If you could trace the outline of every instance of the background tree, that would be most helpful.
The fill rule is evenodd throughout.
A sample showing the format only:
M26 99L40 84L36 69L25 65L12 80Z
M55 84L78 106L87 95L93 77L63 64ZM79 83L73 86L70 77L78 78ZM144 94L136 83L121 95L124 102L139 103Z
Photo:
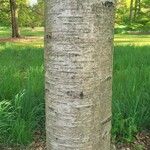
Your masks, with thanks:
M10 0L10 4L11 18L12 33L12 37L15 38L19 38L20 36L19 32L18 19L18 7L16 1L17 0Z
M20 35L19 30L19 26L22 27L31 27L33 28L39 26L43 26L44 24L44 1L42 0L38 0L38 3L32 6L29 5L29 1L27 0L0 0L0 26L11 26L12 28L12 37L19 37Z
M116 33L125 33L129 31L134 31L141 32L149 32L150 27L150 23L149 19L150 17L150 13L149 9L150 1L148 0L118 0L117 2L116 19L116 24L115 29L116 27Z
M36 27L44 26L44 1L42 0L38 0L36 4L32 6L28 5L24 4L26 5L21 4L23 5L20 5L19 16L19 23L21 27L31 27L33 30L35 26Z
M129 17L130 23L132 23L133 15L133 0L131 0L130 5L130 16Z
M44 26L44 1L42 0L38 0L37 2L38 3L29 9L31 10L30 13L32 13L28 16L30 16L29 23L32 28L39 26Z

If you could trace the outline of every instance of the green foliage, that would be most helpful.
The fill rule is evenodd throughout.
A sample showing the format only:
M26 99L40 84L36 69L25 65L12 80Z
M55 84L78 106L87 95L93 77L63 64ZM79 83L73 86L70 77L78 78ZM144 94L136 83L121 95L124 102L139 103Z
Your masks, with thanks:
M150 1L148 0L142 0L140 4L140 12L138 12L135 16L135 0L133 0L133 5L134 3L133 10L133 14L132 21L130 21L130 1L132 0L117 0L116 17L116 21L115 21L117 25L115 31L115 33L126 33L129 31L149 32L150 28L149 23L150 13L149 9ZM18 18L19 20L19 26L22 27L30 27L34 29L36 27L44 26L44 0L39 0L37 1L38 3L32 6L30 6L27 0L17 0L17 6L19 11L18 15L19 14ZM0 17L0 26L9 26L9 28L11 24L9 2L8 0L2 0L4 1L0 2L0 11L1 9ZM120 27L122 26L125 26L125 28Z
M27 0L17 0L16 3L17 3L18 13L18 18L19 26L24 27L28 27L35 28L33 27L43 26L44 24L44 1L42 0L38 0L38 3L36 5L32 6L29 5ZM4 1L0 1L0 9L1 13L0 14L0 26L11 26L10 9L10 5L8 0L2 0Z
M149 112L150 104L150 55L149 46L144 46L140 47L134 46L118 46L115 48L114 59L114 67L113 90L113 120L112 124L113 124L112 134L116 141L119 141L130 142L134 140L134 136L138 131L146 129L150 129L150 110Z
M2 0L4 1L0 1L0 26L9 26L11 21L10 20L10 10L9 6L10 8L8 0Z
M121 23L122 25L125 21L126 23L126 20L128 20L129 9L127 5L126 1L117 1L116 10L116 15L115 13L116 19L116 23L119 24Z
M43 0L39 0L37 4L32 6L26 5L20 5L19 14L19 22L20 26L25 27L29 27L33 28L35 27L44 26L44 2Z
M117 1L116 16L116 21L115 21L117 25L115 31L115 33L127 33L129 31L149 32L150 30L149 25L147 26L148 21L149 23L150 13L149 9L150 1L148 0L142 0L140 3L140 11L135 12L136 8L135 7L135 0L133 0L132 16L132 20L130 20L130 4L131 0L119 0ZM125 28L121 28L118 26L126 26Z

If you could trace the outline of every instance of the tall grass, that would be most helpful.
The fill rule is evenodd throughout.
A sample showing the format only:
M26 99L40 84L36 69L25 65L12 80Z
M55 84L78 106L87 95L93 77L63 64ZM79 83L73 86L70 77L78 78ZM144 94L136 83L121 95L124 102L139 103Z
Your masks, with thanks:
M11 144L15 143L20 144L27 144L32 141L35 130L39 130L44 129L44 86L43 63L43 52L42 48L38 48L27 46L20 46L13 44L7 43L5 44L1 44L0 57L0 143Z
M14 44L10 43L0 44L0 143L7 144L18 144L25 145L29 143L33 140L35 130L44 130L44 89L43 56L43 48L34 47ZM114 139L121 142L126 141L130 142L130 141L134 140L134 135L141 130L150 129L150 110L149 112L150 104L150 46L144 46L138 47L125 45L127 46L116 46L114 54L114 65L113 88L113 105L112 134Z
M114 54L114 64L113 87L113 123L112 134L117 141L123 141L130 142L134 140L134 135L141 130L150 129L150 46L144 46L140 47L134 46L116 46Z

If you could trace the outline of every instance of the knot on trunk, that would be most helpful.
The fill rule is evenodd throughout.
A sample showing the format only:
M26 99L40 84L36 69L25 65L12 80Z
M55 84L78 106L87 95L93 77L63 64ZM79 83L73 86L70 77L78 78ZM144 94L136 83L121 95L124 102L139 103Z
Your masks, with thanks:
M114 7L114 3L110 1L105 1L107 2L102 2L103 6L110 8L108 7Z

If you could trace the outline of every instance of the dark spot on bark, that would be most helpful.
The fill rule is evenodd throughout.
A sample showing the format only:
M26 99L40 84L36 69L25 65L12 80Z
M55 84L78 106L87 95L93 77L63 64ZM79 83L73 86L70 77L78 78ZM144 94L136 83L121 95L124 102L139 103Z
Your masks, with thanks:
M67 91L67 94L71 93L69 92L71 91Z
M76 57L81 55L76 53L72 53L68 55L70 56L68 57Z
M75 57L79 56L79 54L75 54Z
M68 91L66 92L68 96L72 96L73 95L73 91Z
M66 94L71 97L74 98L78 98L83 99L84 95L82 91L80 94L79 94L74 91L67 91Z
M104 2L102 4L106 7L113 7L114 5L114 3L109 1Z
M108 131L105 131L102 136L102 139L105 139L107 137L108 133Z
M45 88L45 92L49 92L50 90L47 88Z
M84 108L90 108L92 106L87 106Z
M60 114L53 108L49 106L48 105L49 110L56 115Z
M111 81L112 77L113 76L107 76L106 78L102 79L102 82L106 82Z
M83 91L80 93L80 97L82 100L84 96Z
M112 76L108 76L106 79L106 81L108 81L112 79Z
M109 116L109 117L102 121L101 124L103 125L111 121L112 117L113 116Z
M81 55L74 53L76 54L71 54L76 57Z
M97 17L99 18L103 17L101 15L101 11L104 10L112 10L110 11L114 10L115 3L111 1L107 0L107 1L94 4L91 6L92 8L93 13L96 14Z
M50 33L46 35L45 36L46 39L51 39L52 38L52 34Z
M49 106L48 107L51 111L55 111L53 110L55 109Z
M71 78L71 79L75 79L75 78L74 74Z
M78 110L82 109L80 107L76 107L77 111Z
M77 10L82 9L83 9L83 7L82 0L77 0Z

